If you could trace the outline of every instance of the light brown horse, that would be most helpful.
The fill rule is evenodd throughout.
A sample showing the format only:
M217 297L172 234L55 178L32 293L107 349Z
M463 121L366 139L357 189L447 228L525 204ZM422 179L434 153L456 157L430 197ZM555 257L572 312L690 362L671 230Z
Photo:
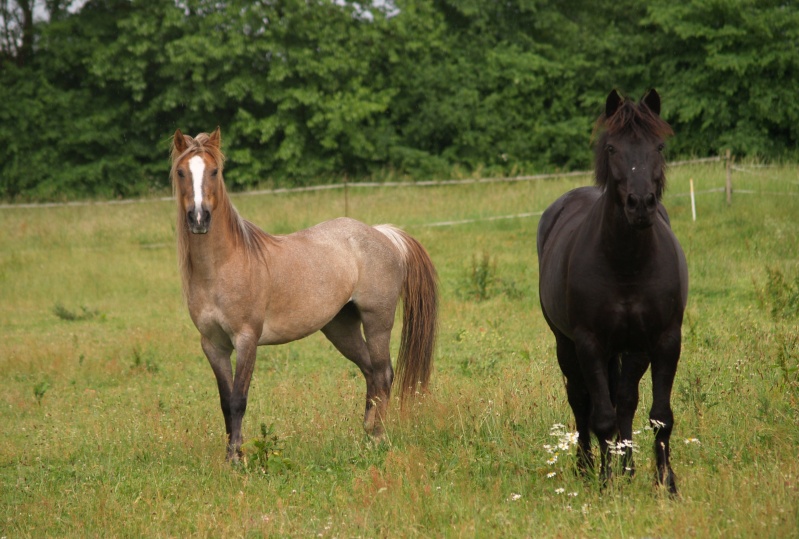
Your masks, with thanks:
M238 459L242 442L242 423L258 346L285 343L300 339L320 330L342 354L359 367L366 381L365 430L376 437L382 436L394 373L391 363L389 343L399 297L403 297L404 313L397 367L400 400L427 388L437 327L437 275L431 259L420 243L402 230L389 225L369 226L353 219L339 218L283 237L267 234L241 217L229 199L224 183L220 128L210 135L203 133L193 138L176 131L173 139L171 176L177 203L177 249L184 294L192 320L201 334L201 344L216 377L228 438L227 459ZM231 353L236 349L236 369L233 375Z

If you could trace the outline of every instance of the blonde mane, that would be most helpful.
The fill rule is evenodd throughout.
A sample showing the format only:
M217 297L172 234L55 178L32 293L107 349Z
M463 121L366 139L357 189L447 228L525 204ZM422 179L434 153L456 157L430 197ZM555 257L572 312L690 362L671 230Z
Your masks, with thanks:
M201 133L195 137L184 136L187 146L182 152L178 150L173 140L170 151L171 159L170 175L172 183L172 193L176 200L177 208L176 234L177 238L177 256L182 284L184 299L188 297L189 282L192 274L192 268L189 250L189 230L179 191L179 185L177 171L178 164L190 156L208 154L213 160L217 168L220 181L218 193L218 205L214 212L215 220L220 221L231 230L236 246L244 250L248 263L253 257L266 264L265 243L275 239L255 225L241 217L228 196L223 176L223 168L225 157L218 146L209 143L211 136L206 133Z

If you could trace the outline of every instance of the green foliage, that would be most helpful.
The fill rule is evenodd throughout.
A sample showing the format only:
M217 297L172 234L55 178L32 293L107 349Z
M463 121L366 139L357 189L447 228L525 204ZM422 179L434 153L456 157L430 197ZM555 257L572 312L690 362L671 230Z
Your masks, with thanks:
M799 139L799 104L795 98L799 87L799 4L777 0L733 0L678 2L659 0L648 3L648 16L643 20L653 28L652 62L658 65L659 76L656 84L664 89L663 97L671 120L677 129L676 150L686 152L721 154L726 147L737 153L775 158L794 150Z
M476 301L483 301L490 298L494 292L494 284L497 279L496 272L496 261L492 259L488 253L484 251L480 257L473 255L470 268L466 272L464 277L462 286L458 290L460 297L465 298L472 299Z
M760 286L755 282L755 291L761 308L768 311L774 323L769 339L772 343L774 359L772 364L778 373L780 386L795 397L799 399L799 333L796 326L795 320L799 314L799 273L793 276L786 276L783 270L778 266L766 266L766 279L764 285Z
M460 298L480 302L484 301L501 294L505 295L511 299L519 299L524 295L513 280L506 277L501 277L497 265L496 259L484 250L480 256L472 255L471 264L464 272L456 292Z
M38 405L41 405L42 400L45 394L49 388L49 383L45 380L39 382L35 385L33 389L35 398Z
M283 473L291 469L293 465L289 459L282 456L283 444L274 431L274 425L260 424L260 436L247 441L242 447L242 459L241 463L242 469L249 473L254 473L270 475Z
M152 374L158 373L160 369L156 359L155 355L151 349L142 350L138 345L132 349L133 358L133 362L131 366L132 369Z
M68 309L60 303L56 303L53 307L52 311L59 319L67 321L81 321L90 320L100 315L98 310L89 308L85 306L81 306L79 311Z
M796 397L799 397L799 333L794 326L792 329L782 328L778 329L776 333L776 366L781 376L781 383L785 385Z
M761 306L769 310L772 317L777 320L794 318L799 315L799 272L793 279L786 277L783 271L779 267L773 266L767 266L766 271L767 275L765 284L761 289L757 290Z

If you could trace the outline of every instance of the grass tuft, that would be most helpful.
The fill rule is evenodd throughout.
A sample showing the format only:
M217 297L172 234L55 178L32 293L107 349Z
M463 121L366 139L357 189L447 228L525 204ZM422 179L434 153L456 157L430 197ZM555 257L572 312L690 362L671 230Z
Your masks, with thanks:
M57 303L53 306L52 311L59 319L67 321L84 321L93 319L101 315L97 309L91 309L85 306L81 306L79 311L77 310L71 310L67 308L60 303Z
M456 292L459 298L477 302L482 302L503 294L512 299L521 299L524 295L513 279L498 270L496 259L484 250L480 255L473 255L470 266L466 268L461 278Z
M242 449L241 469L247 473L254 474L274 475L288 472L294 467L290 459L283 456L283 443L275 433L275 429L273 423L268 426L264 423L260 424L260 435L243 444Z

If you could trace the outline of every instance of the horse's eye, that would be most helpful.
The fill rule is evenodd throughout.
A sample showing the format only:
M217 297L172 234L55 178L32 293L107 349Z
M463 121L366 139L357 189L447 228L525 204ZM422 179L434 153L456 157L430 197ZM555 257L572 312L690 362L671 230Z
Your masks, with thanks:
M183 178L184 177L184 173L182 169L181 171L180 168L177 172L179 177Z
M606 147L606 152L611 155L615 154L616 152L616 150L614 146L609 144Z
M211 171L211 175L212 177L216 177L218 172L218 169L216 168Z
M660 143L657 147L657 151L660 152L664 151L665 145L664 143Z

